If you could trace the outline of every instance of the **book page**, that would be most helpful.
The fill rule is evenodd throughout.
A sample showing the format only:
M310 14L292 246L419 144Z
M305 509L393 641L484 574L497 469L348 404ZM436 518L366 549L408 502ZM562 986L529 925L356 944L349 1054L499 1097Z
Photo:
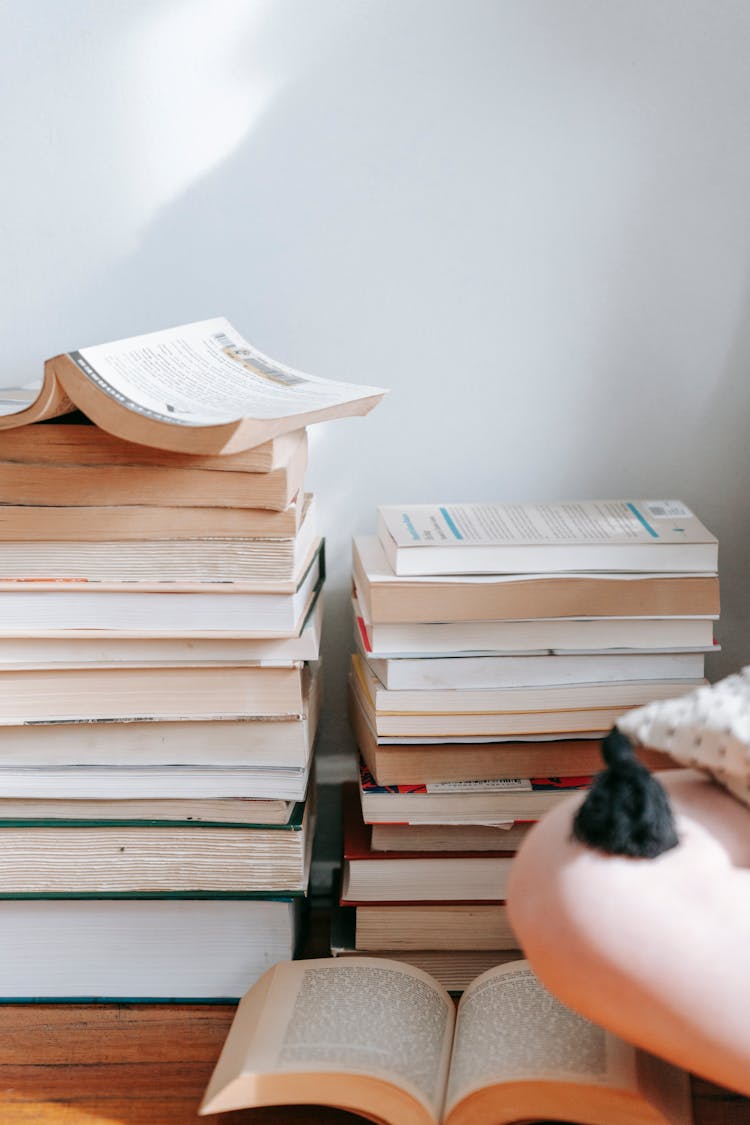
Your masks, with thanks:
M263 1015L262 1031L245 1058L245 1070L257 1073L272 1072L328 1071L370 1075L404 1087L436 1117L443 1098L454 1023L454 1009L448 993L425 973L404 964L376 958L358 957L340 961L326 958L277 966Z
M543 987L527 963L522 961L488 971L471 984L459 1005L446 1106L447 1113L462 1098L477 1089L506 1081L545 1080L636 1088L635 1052L631 1047L565 1007Z
M317 378L284 365L259 352L240 335L225 318L218 318L83 349L69 354L93 384L134 412L174 424L203 426L235 421L247 416L259 420L288 417L385 393L380 389Z

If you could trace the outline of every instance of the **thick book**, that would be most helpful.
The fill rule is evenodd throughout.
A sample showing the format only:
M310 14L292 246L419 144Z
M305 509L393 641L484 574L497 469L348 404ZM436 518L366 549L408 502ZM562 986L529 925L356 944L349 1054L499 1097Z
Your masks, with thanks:
M572 794L587 789L593 780L592 776L523 778L393 786L379 786L364 764L360 760L360 796L363 818L366 823L443 824L461 823L478 824L502 823L519 819L536 819Z
M342 903L371 901L375 902L460 901L503 901L514 853L504 851L472 853L420 853L416 851L392 853L374 852L371 846L369 828L363 821L359 797L355 785L346 785L343 796L344 826L344 845L341 892Z
M283 638L183 637L131 637L102 633L85 636L72 635L0 637L0 671L46 668L64 669L96 667L126 668L131 667L190 667L276 665L299 661L315 662L319 660L323 611L323 595L320 591L315 597L299 634Z
M47 359L40 390L4 389L0 398L0 427L9 429L65 414L77 408L102 429L126 441L176 452L209 455L233 453L265 443L278 435L338 417L367 414L386 393L381 388L354 385L315 377L277 362L253 347L225 318L216 318L69 352Z
M71 541L67 540L0 541L0 590L11 590L31 586L34 590L93 587L98 591L134 589L138 591L276 593L294 593L319 538L316 505L310 495L303 502L304 517L296 535L288 538L263 538L229 539L204 535L189 539ZM44 510L40 508L40 520L45 521Z
M406 902L390 904L362 902L355 906L355 948L362 952L389 950L437 950L488 951L518 949L519 943L510 923L507 908L504 902L482 903L422 903Z
M715 651L713 635L714 620L706 617L549 619L431 623L373 624L364 618L357 596L353 600L354 618L366 654L379 658L481 655L496 655L602 653L622 651Z
M319 666L315 675L305 676L302 714L291 718L262 720L257 718L168 720L138 718L130 721L94 720L75 717L71 720L25 721L21 724L0 727L0 768L64 768L74 766L143 768L176 766L199 768L209 765L215 769L304 770L310 762L322 702L322 677Z
M465 504L449 505L382 506L378 511L377 533L393 572L398 575L430 575L486 573L551 573L571 571L716 572L718 564L718 541L683 502L676 500L597 500L540 504L498 505Z
M138 590L98 590L73 583L52 589L37 589L32 585L0 590L0 637L50 636L73 633L82 636L101 637L103 630L124 637L211 637L278 638L298 636L324 578L323 544L319 543L308 560L294 592L259 592L249 593L211 588L200 591Z
M47 506L155 505L161 507L219 507L285 510L301 489L307 465L307 443L290 443L285 461L270 472L256 473L227 469L220 471L192 466L94 465L25 463L4 459L0 439L0 504Z
M343 1108L383 1125L488 1125L564 1118L586 1125L688 1125L692 1119L688 1075L636 1049L564 1007L544 989L526 962L513 962L487 971L468 986L456 1012L449 994L433 977L402 962L362 956L278 963L248 992L241 1002L200 1108L202 1114L268 1105L315 1104Z
M306 429L298 429L275 437L260 445L231 454L213 456L174 452L122 440L95 425L78 410L29 427L4 429L0 438L0 459L26 465L110 467L127 466L182 468L251 473L269 473L287 464L292 454L308 445ZM11 395L5 389L2 395Z
M0 868L0 898L69 895L79 897L115 894L132 896L203 893L302 893L307 892L314 821L313 809L297 803L287 824L216 828L193 821L176 822L168 827L111 822L98 823L57 822L0 820L0 850L4 859Z
M377 536L361 536L353 540L353 576L368 620L375 623L434 622L536 618L715 615L719 613L719 582L717 574L599 573L446 575L441 577L395 575Z
M294 719L303 717L305 699L309 694L312 672L309 665L282 667L124 668L47 669L4 672L0 678L0 727L55 722L200 721L242 719Z
M557 776L573 776L596 773L602 767L600 740L596 738L549 738L545 740L503 741L480 743L461 742L433 744L385 743L379 741L356 694L349 688L349 716L361 756L379 785L390 785L479 780L490 777ZM650 769L673 769L676 763L666 754L639 746L636 751L640 760Z
M3 935L3 956L0 962L0 1003L38 1002L177 1001L223 1002L236 1000L276 960L293 957L299 946L304 905L302 896L206 895L186 897L130 898L125 897L0 899L0 929Z

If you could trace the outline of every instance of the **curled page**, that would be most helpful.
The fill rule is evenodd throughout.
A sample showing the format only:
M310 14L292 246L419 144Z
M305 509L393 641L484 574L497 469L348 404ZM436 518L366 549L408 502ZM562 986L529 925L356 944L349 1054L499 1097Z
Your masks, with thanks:
M218 318L70 352L70 357L94 385L131 411L153 419L179 425L206 426L232 422L247 416L260 420L284 418L349 403L384 393L381 389L318 378L279 363L256 349L224 318Z

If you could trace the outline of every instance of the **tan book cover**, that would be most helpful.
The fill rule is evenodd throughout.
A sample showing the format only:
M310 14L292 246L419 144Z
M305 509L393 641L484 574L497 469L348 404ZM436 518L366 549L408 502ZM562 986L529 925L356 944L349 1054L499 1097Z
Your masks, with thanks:
M309 666L298 667L182 668L139 669L95 668L86 669L9 671L0 676L0 725L23 725L33 722L92 720L199 720L245 718L302 718Z
M199 538L181 539L70 541L72 540L0 541L0 590L14 590L33 584L34 590L95 587L99 591L111 590L223 592L294 592L318 539L317 515L313 498L307 495L304 504L304 516L298 533L290 538L258 538L236 539L213 538L203 534ZM39 519L43 520L48 509L39 509Z
M656 574L642 573L515 574L423 576L396 576L377 537L365 536L353 539L353 574L366 619L373 624L535 619L546 618L651 617L709 615L719 614L719 581L717 575Z
M256 538L291 539L299 530L305 505L304 497L299 493L289 506L278 511L272 509L128 504L58 505L41 506L0 503L0 543L134 541L181 541L195 539L243 540Z
M232 454L215 456L173 452L122 440L95 425L81 413L76 411L38 425L2 430L0 437L0 456L2 460L31 465L128 466L186 468L255 473L267 473L288 463L293 453L301 446L307 447L307 432L303 428L277 436L255 447Z
M308 768L319 721L323 689L320 665L315 665L314 675L304 677L303 715L283 718L264 718L182 719L87 720L82 717L60 721L52 719L17 725L3 725L0 740L0 770L15 767L21 769L66 768L71 762L80 767L144 769L181 767L227 769L249 768L300 771ZM0 812L0 819L9 814Z
M25 463L4 459L0 461L0 504L51 506L155 505L161 507L220 507L285 510L302 487L307 463L307 443L292 443L282 464L268 472L224 471L194 467L188 463L177 466L145 466L140 464L96 465Z

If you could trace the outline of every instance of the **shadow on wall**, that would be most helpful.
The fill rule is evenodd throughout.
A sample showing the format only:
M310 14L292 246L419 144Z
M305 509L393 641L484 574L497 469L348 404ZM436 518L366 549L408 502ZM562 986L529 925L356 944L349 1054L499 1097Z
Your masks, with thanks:
M325 745L347 742L344 706L350 535L372 529L377 502L596 496L680 496L720 535L727 623L718 674L750 658L748 605L741 565L750 555L741 484L748 478L743 426L748 414L745 269L750 256L750 157L744 152L750 91L746 59L750 14L727 2L720 17L699 3L607 5L549 0L380 0L209 4L204 1L102 7L81 1L53 19L40 50L56 51L62 37L92 68L76 67L45 120L66 129L85 102L92 136L64 133L74 150L56 182L49 167L33 271L17 246L22 275L9 293L36 348L33 323L46 323L43 354L217 314L228 315L258 346L286 362L328 376L392 387L390 398L369 418L320 427L313 433L310 484L318 494L329 559L326 653L329 700ZM16 189L14 238L37 226L37 184L29 201ZM96 70L103 41L112 46L109 73Z

